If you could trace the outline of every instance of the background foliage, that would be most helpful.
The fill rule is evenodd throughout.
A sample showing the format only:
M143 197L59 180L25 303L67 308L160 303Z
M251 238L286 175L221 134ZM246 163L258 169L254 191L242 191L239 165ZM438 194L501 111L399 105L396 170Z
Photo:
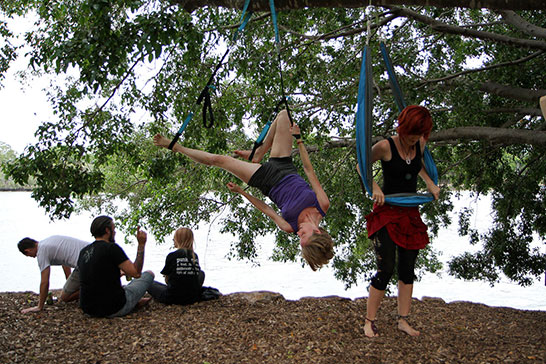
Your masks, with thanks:
M260 235L275 231L277 247L272 258L279 260L301 259L295 237L276 231L274 224L237 196L231 195L224 184L234 179L228 173L194 164L185 158L153 147L150 137L158 132L171 136L192 109L197 113L181 139L184 145L224 154L240 148L250 148L262 125L271 117L281 94L273 29L268 13L257 13L235 43L230 39L239 22L240 11L212 6L197 8L191 14L171 2L158 0L21 0L0 3L5 18L37 13L36 25L23 36L30 47L29 71L60 76L48 91L55 118L44 121L36 132L40 142L27 147L23 154L4 164L3 171L21 185L35 178L34 197L55 218L66 218L79 207L113 215L127 232L143 226L160 239L181 225L191 226L212 220L217 212L226 209L222 230L239 236L232 250L234 257L255 258ZM370 276L376 267L366 234L364 216L371 211L371 201L363 196L355 170L354 117L362 48L368 42L373 51L375 135L383 137L393 134L397 112L380 59L378 41L386 41L408 101L429 107L436 125L429 143L441 173L442 199L421 208L433 238L439 228L449 223L450 198L460 190L472 190L476 195L492 193L495 220L490 230L479 235L470 224L470 208L459 217L460 233L483 245L481 252L456 257L450 264L450 271L461 278L497 281L500 271L523 286L546 271L546 255L531 244L535 236L543 243L546 235L545 201L546 150L544 138L546 124L538 108L538 96L546 94L545 41L546 16L544 11L522 11L514 14L520 23L506 22L506 12L449 8L405 7L371 7L367 9L332 8L282 11L278 14L282 40L281 54L285 89L291 97L292 112L303 131L317 174L332 202L325 222L336 243L335 274L349 285ZM216 124L210 130L201 126L201 110L192 106L226 47L231 47L229 58L216 77L213 103ZM0 76L17 54L7 24L1 22L0 34L7 46L1 51ZM419 270L435 271L440 267L434 252L429 247L420 255ZM486 133L468 134L467 127L489 128ZM523 140L514 138L515 131L524 133ZM126 208L115 209L124 200Z

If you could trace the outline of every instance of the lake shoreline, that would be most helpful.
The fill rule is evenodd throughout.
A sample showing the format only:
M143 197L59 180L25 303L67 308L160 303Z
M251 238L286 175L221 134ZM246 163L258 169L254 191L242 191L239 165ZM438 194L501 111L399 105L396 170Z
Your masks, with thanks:
M32 192L32 188L28 188L23 187L19 188L0 188L0 192Z

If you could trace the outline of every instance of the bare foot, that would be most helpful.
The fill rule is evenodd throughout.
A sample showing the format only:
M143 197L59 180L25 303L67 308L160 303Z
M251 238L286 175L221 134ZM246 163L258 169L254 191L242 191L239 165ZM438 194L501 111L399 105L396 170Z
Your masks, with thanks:
M144 298L141 298L138 303L137 302L136 308L140 308L145 306L150 302L151 298L152 297L148 297Z
M420 334L420 332L412 328L406 320L402 318L401 317L398 321L398 329L406 333L411 336L419 336Z
M170 140L164 137L160 134L156 134L153 138L153 142L155 146L166 148L170 145Z
M367 318L366 317L365 322L364 331L366 336L369 337L375 337L379 336L377 328L375 325L375 320L370 320Z
M248 161L249 157L251 153L251 151L249 150L235 150L234 152L235 156L236 156L243 159Z

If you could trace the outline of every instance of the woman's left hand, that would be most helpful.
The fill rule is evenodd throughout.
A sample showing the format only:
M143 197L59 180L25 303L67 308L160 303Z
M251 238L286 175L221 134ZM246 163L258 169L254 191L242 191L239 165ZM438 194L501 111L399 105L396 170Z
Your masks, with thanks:
M301 132L300 129L298 125L294 123L290 128L290 131L292 135L295 135L300 134L301 136Z
M439 198L440 189L436 184L432 183L430 183L427 187L428 191L433 195L435 200L438 200Z

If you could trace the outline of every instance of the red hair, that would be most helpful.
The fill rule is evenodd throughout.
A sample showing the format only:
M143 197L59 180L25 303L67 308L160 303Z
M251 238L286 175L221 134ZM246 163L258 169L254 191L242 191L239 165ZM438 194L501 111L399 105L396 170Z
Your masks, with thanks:
M429 111L424 107L416 105L409 105L400 114L398 118L398 125L397 130L398 134L403 136L412 135L423 135L424 140L428 140L432 129L432 119Z

